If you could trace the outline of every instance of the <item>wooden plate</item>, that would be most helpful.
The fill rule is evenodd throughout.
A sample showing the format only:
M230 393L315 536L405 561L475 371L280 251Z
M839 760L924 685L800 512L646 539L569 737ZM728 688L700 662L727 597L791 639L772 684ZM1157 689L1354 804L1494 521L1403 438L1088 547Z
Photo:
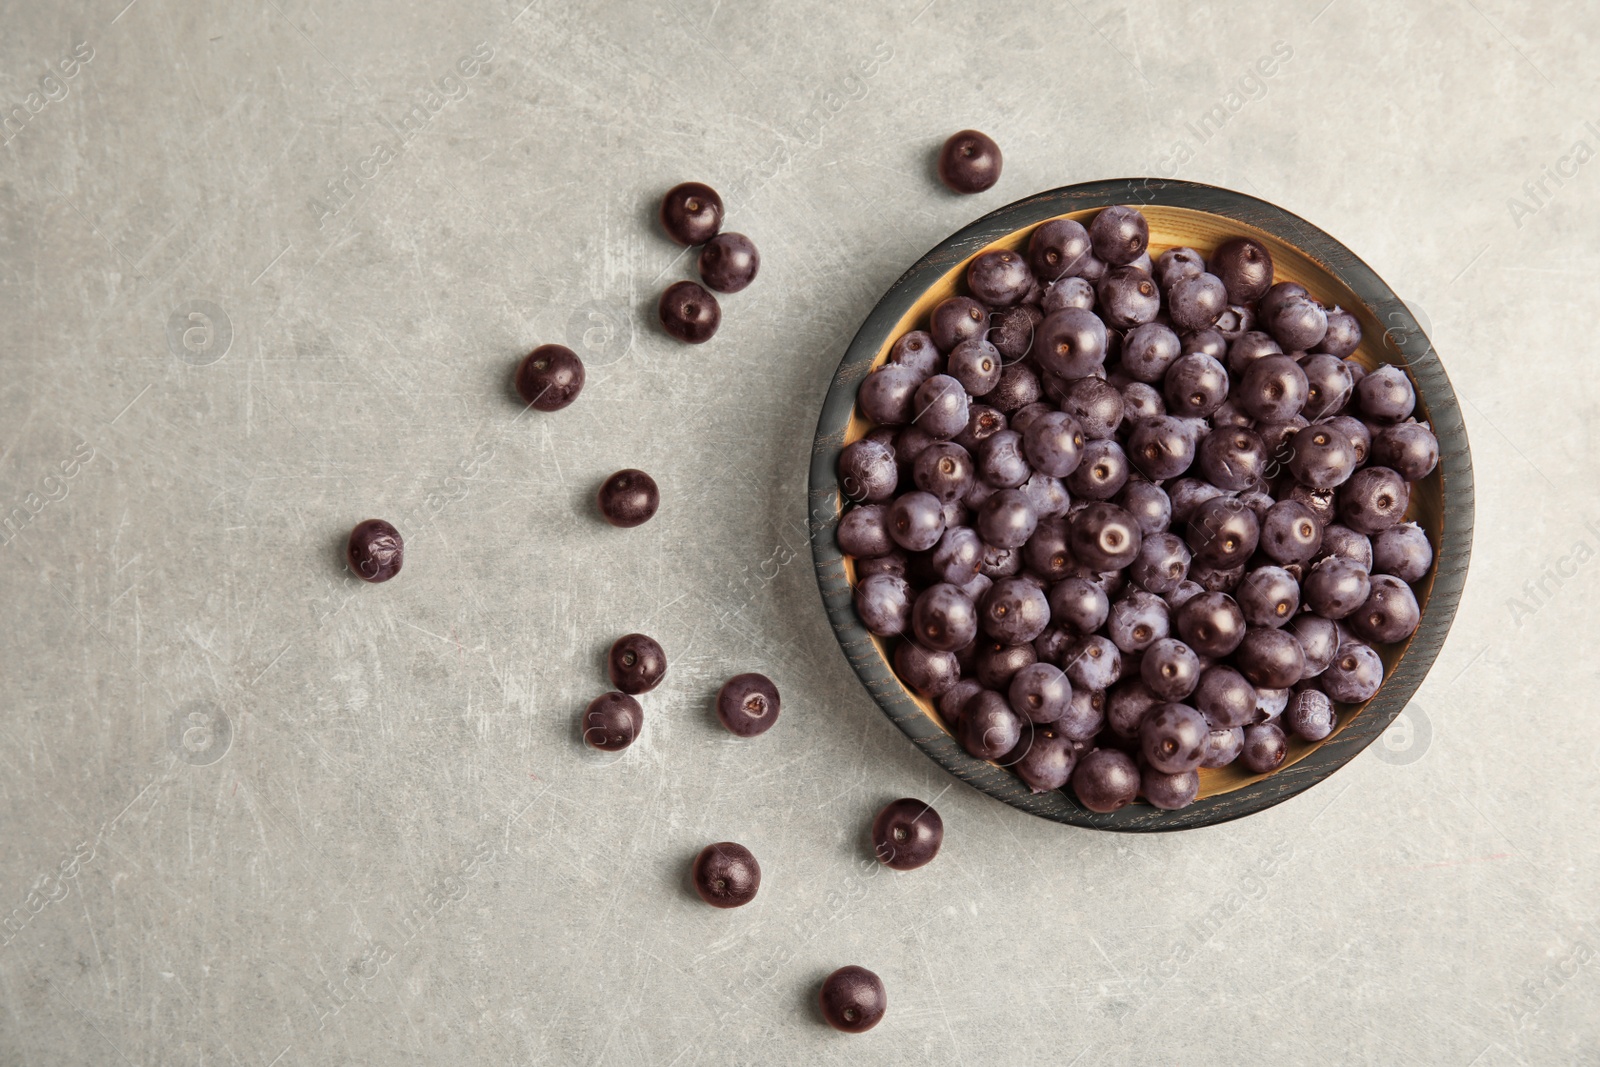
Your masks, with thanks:
M824 401L814 444L810 478L811 537L819 587L841 646L857 674L884 712L929 756L967 783L1022 810L1060 822L1106 830L1145 832L1184 829L1227 821L1277 804L1326 778L1378 737L1413 696L1442 645L1459 604L1470 554L1474 501L1470 451L1457 399L1437 354L1404 303L1368 266L1332 237L1291 213L1243 193L1192 183L1139 178L1081 184L1038 194L995 211L938 244L899 279L873 309L848 348ZM1430 422L1441 446L1439 467L1412 490L1409 518L1424 527L1436 552L1433 569L1413 586L1422 608L1420 627L1409 641L1379 648L1386 668L1382 689L1364 705L1341 706L1337 731L1319 744L1292 740L1285 764L1269 776L1252 775L1237 766L1201 772L1200 800L1180 811L1165 812L1140 802L1108 815L1088 812L1066 791L1033 794L1011 771L969 756L950 735L931 703L903 686L889 664L894 641L875 638L859 623L852 604L853 561L839 552L834 537L843 502L836 471L839 451L872 428L855 411L856 388L869 371L885 362L893 341L908 330L924 327L933 306L961 289L967 263L989 249L1023 249L1036 226L1058 216L1087 222L1099 208L1113 204L1137 206L1149 221L1151 258L1170 247L1186 244L1208 255L1226 237L1243 234L1261 240L1273 254L1276 281L1297 281L1327 306L1339 305L1357 314L1365 336L1355 356L1370 368L1388 362L1406 368L1418 392L1418 419Z

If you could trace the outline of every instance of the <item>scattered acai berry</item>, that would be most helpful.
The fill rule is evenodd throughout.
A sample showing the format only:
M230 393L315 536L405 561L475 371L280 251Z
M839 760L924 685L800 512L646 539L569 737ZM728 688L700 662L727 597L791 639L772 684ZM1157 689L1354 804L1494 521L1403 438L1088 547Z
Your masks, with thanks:
M761 871L758 862L748 848L733 842L719 842L707 846L697 855L692 868L692 878L698 895L708 904L721 909L730 909L745 905L755 898L760 887Z
M979 193L990 188L999 180L1002 168L1002 154L994 140L981 132L968 129L954 134L944 143L938 158L938 174L941 181L952 191L963 194Z
M678 340L694 344L704 343L714 335L720 323L720 307L715 297L700 284L690 281L679 281L663 292L658 304L659 319L664 330Z
M604 751L620 751L630 746L636 739L643 726L643 711L638 701L628 694L620 692L608 692L596 698L587 707L582 718L583 740L592 747Z
M927 803L909 797L890 802L877 815L871 828L875 854L881 862L896 870L912 870L925 865L937 855L943 838L943 823L938 813Z
M554 343L535 347L520 363L515 375L515 388L525 403L539 411L552 412L565 407L578 397L585 383L585 370L580 358L569 348Z
M665 675L667 667L666 657L660 644L648 636L636 633L626 635L615 641L608 653L608 672L613 685L624 694L637 695L655 688Z
M380 519L368 519L359 523L352 529L347 546L347 560L350 568L356 576L370 583L380 583L390 580L399 573L403 565L404 549L403 540L399 532L392 524Z
M597 503L602 516L613 526L628 528L639 526L653 517L659 507L660 499L658 486L650 475L638 469L624 469L613 474L604 481L597 492Z
M882 981L875 973L862 967L853 965L838 968L824 980L819 995L820 1010L826 1022L835 1029L848 1033L860 1033L870 1030L880 1022L886 1012L887 1002L886 990Z
M716 699L716 711L719 719L730 732L740 737L753 737L764 733L776 723L780 712L780 701L777 688L770 679L760 673L744 673L730 678L720 689Z
M667 235L680 245L691 246L705 243L718 234L721 227L724 210L722 199L710 186L697 182L686 182L673 187L663 198L659 213L660 224Z

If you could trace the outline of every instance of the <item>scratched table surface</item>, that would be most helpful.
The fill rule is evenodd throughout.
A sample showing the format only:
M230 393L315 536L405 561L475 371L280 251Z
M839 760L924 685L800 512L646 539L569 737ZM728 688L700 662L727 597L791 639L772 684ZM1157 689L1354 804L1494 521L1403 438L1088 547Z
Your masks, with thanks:
M7 0L0 44L0 604L0 1064L443 1064L1600 1063L1596 667L1590 635L1600 567L1600 399L1592 326L1600 228L1600 10L1571 2L1299 0L1265 9L1084 0L981 12L958 3L593 5L277 0ZM1227 826L1137 839L1070 829L1022 814L952 781L885 720L848 668L824 617L807 548L805 478L817 406L855 326L905 266L976 215L1044 188L1134 174L1233 186L1298 212L1363 255L1429 326L1460 396L1474 447L1479 511L1472 572L1453 634L1413 705L1378 743L1326 782L1275 809ZM722 329L703 347L673 343L652 321L658 292L694 268L652 221L660 193L689 178L713 183L765 257L755 285L724 300ZM580 744L577 713L606 686L603 650L630 630L655 635L672 664L631 750L602 756ZM934 801L947 829L937 862L906 875L879 868L862 840L875 810L900 795ZM570 344L588 363L583 396L559 414L521 413L508 382L518 356L542 341ZM749 845L764 868L759 898L732 913L706 908L686 886L694 853L721 839ZM834 1034L813 1006L821 977L844 963L871 967L888 985L888 1017L867 1036ZM992 133L1006 153L999 186L974 198L944 193L930 172L942 138L968 125ZM781 723L754 741L731 739L709 710L719 683L744 670L769 673L784 694ZM405 571L385 586L354 582L339 555L351 525L376 515L405 534ZM634 531L605 527L591 503L599 480L623 466L650 470L663 489L658 517Z

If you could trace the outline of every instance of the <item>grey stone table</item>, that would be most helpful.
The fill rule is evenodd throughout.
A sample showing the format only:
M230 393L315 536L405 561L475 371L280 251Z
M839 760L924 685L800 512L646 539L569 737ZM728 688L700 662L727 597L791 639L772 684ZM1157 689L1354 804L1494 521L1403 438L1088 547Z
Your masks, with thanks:
M0 1061L8 1065L1340 1063L1600 1063L1596 667L1590 636L1600 570L1600 392L1593 330L1600 237L1600 14L1593 5L1315 0L1275 5L1067 4L606 4L132 0L7 1L0 44L0 368ZM1427 319L1460 394L1475 449L1479 511L1473 571L1453 636L1414 704L1382 741L1324 784L1268 813L1214 829L1131 840L1031 819L952 781L891 726L852 677L825 621L805 545L805 470L817 403L854 327L903 267L974 215L1037 190L1089 179L1151 173L1237 187L1302 214L1358 251ZM714 183L766 256L759 281L725 302L722 331L703 348L674 344L650 324L656 294L693 267L651 224L660 191L691 177ZM655 634L672 658L640 744L603 758L578 743L576 712L604 687L603 648L630 629ZM935 800L949 831L937 863L905 876L876 868L861 841L875 807L902 794ZM516 357L544 340L572 344L591 368L583 398L564 413L521 417L507 384ZM760 898L737 913L706 909L684 886L688 860L706 842L743 841L766 870ZM868 1036L835 1035L811 1006L819 977L848 962L884 976L891 1010ZM944 194L929 174L936 144L963 125L988 130L1007 152L1000 186L979 198ZM769 672L785 694L782 724L754 743L729 739L708 711L719 681L745 669ZM356 587L338 558L344 532L369 515L391 519L409 539L405 573L385 587ZM602 526L589 503L598 479L624 465L649 469L664 488L660 516L631 532Z

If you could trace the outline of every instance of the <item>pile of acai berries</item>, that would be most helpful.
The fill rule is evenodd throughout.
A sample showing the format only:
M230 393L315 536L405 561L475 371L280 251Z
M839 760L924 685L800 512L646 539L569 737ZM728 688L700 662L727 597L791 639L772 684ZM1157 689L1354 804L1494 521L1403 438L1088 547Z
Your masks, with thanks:
M1412 484L1435 469L1439 447L1430 427L1414 418L1415 392L1405 371L1389 365L1370 372L1351 357L1362 338L1357 317L1274 275L1270 250L1249 236L1224 240L1208 259L1191 247L1172 247L1151 261L1147 220L1135 209L1114 205L1088 224L1057 218L1034 229L1025 253L997 248L974 257L965 275L967 294L944 299L859 385L858 410L875 428L842 450L838 474L850 507L838 523L838 547L854 559L856 613L870 632L896 641L892 664L904 683L933 700L955 737L972 756L1011 767L1036 793L1066 787L1091 811L1112 812L1141 796L1158 808L1179 809L1196 800L1200 770L1239 762L1253 774L1272 772L1286 759L1289 736L1317 742L1337 728L1340 706L1366 702L1384 680L1377 646L1406 640L1417 628L1420 610L1411 586L1431 568L1434 551L1422 529L1405 521Z

